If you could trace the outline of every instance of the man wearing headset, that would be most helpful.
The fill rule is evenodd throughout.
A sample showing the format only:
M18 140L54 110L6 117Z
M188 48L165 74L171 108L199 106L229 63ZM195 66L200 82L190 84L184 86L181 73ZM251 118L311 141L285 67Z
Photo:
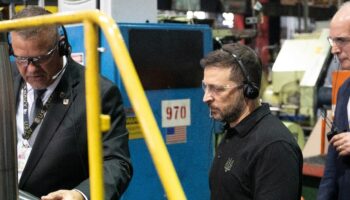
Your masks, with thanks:
M349 101L350 95L350 79L347 79L340 88L337 95L337 100L334 118L334 123L332 130L328 136L330 140L326 161L325 171L320 184L317 200L344 200L350 198L350 144L349 123L350 105ZM330 31L328 39L332 48L331 51L340 66L340 69L345 70L350 70L350 2L345 2L339 9L332 19L330 25Z
M272 115L267 104L260 105L258 97L262 71L261 62L253 50L246 46L239 44L227 44L220 49L210 53L200 61L204 69L203 88L205 93L203 99L210 109L210 115L213 119L225 122L225 135L216 150L210 173L210 180L211 200L246 200L251 199L260 200L296 200L301 198L302 165L303 161L301 150L290 132L279 119Z
M14 67L14 86L16 97L17 144L19 189L23 190L39 197L43 200L53 200L90 199L87 139L84 67L73 61L70 55L70 47L66 34L60 36L57 25L53 25L11 31L9 40L10 53L15 59L16 67ZM103 156L105 199L119 199L127 187L132 175L132 169L129 157L128 140L128 133L125 126L126 121L120 93L117 87L101 76L100 80L101 92L101 113L111 115L111 127L109 131L103 133L102 137L103 143ZM51 14L43 8L35 6L28 6L14 16L14 19Z

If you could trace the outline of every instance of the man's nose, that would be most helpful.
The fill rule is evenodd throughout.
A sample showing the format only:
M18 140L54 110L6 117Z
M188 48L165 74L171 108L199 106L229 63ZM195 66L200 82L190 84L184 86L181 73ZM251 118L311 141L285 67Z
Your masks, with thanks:
M210 92L207 91L209 90L205 90L204 92L203 101L204 103L208 103L208 102L213 100L213 98Z
M332 54L336 54L340 53L340 48L336 45L332 45L331 48L331 52Z
M34 62L33 61L29 61L26 67L26 70L29 71L36 71L39 66Z

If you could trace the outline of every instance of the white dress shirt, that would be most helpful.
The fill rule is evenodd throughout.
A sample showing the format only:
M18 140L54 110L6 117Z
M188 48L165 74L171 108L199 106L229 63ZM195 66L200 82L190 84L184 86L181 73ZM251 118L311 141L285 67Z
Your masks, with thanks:
M25 166L28 159L36 138L41 126L41 123L36 127L28 141L21 136L24 134L24 118L23 105L24 101L23 96L23 87L22 87L19 94L19 103L17 109L16 115L17 137L17 146L18 168L18 182L20 179ZM30 118L33 116L30 114L34 112L34 90L30 84L26 83L27 89L28 114L28 116ZM58 84L64 72L63 71L51 85L47 87L45 92L42 96L42 101L44 105L46 103ZM66 65L67 61L64 56L63 65ZM33 119L29 119L30 123Z

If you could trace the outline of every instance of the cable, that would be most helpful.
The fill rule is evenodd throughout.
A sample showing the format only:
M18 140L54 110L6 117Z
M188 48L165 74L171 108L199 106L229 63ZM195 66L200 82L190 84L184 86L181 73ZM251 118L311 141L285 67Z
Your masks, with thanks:
M327 116L327 115L326 111L327 113L326 109L321 109L321 115L322 117L325 121L328 128L332 129L332 126L334 126L333 121L331 121Z
M334 121L331 121L326 115L326 110L324 109L322 110L321 111L321 115L324 120L325 120L326 124L327 127L331 129L330 130L327 134L327 138L329 142L332 138L334 136L339 133L347 131L345 130L339 130L337 126L334 123Z

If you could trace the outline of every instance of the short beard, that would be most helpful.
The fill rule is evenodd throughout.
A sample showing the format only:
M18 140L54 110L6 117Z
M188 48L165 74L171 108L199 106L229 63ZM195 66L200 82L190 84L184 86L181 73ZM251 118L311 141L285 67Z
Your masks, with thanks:
M234 122L236 122L241 116L246 105L245 104L244 98L245 97L237 99L236 105L235 103L233 106L232 104L230 108L229 106L227 112L223 113L223 116L222 121L229 123Z

